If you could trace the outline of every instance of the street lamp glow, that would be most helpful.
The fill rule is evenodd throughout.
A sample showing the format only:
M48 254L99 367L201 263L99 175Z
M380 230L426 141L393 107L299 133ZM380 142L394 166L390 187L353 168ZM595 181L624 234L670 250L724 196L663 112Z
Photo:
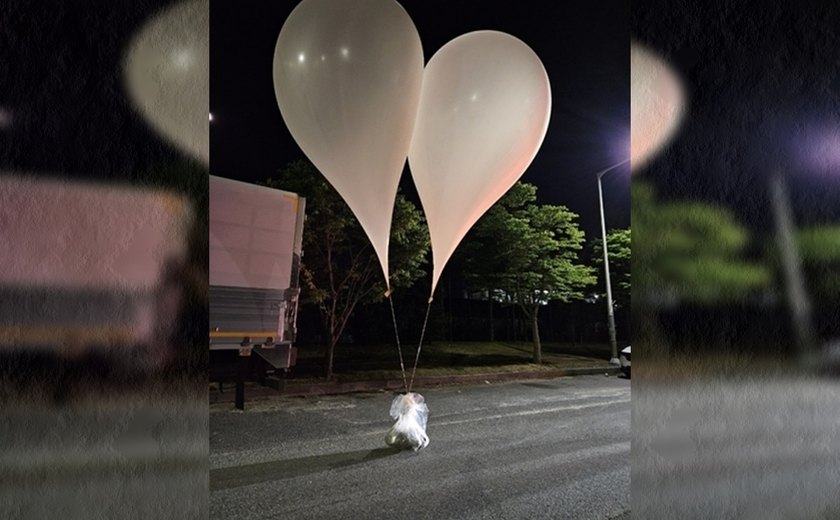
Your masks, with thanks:
M209 121L212 122L213 120L213 114L211 113L209 113Z
M840 174L840 123L833 123L812 125L795 138L793 144L796 150L794 156L800 166L816 175L830 174L835 175Z

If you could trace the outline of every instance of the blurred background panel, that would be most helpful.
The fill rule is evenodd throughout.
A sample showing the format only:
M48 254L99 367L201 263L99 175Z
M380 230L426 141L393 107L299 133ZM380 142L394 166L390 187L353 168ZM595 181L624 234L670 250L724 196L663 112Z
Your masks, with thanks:
M0 338L7 347L55 348L65 355L73 342L78 347L91 344L116 347L165 342L179 308L166 309L166 289L172 285L169 271L185 263L187 234L192 221L192 211L186 198L169 191L156 191L108 187L100 184L45 180L34 177L0 176L0 255L1 319Z
M0 518L48 518L60 513L68 518L181 518L206 516L208 447L206 395L207 263L207 3L158 1L28 2L12 0L0 7L0 52L5 70L0 76L0 415Z
M836 284L840 267L837 230L840 218L840 4L827 1L797 2L724 1L699 5L654 1L634 3L631 18L633 41L656 57L682 84L685 107L682 121L665 146L634 171L632 194L633 250L632 255L634 348L632 510L640 518L833 518L840 516L840 495L837 490L840 444L838 421L840 306Z

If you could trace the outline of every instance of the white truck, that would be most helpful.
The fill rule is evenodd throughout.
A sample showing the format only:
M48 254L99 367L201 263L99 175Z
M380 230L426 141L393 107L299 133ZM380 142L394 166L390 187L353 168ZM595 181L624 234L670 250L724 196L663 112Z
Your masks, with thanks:
M223 380L235 374L239 380L255 374L261 379L277 370L286 371L295 364L296 350L294 346L299 292L298 276L300 264L305 206L305 199L293 193L210 175L209 189L209 338L211 379Z
M110 184L84 182L14 174L0 175L0 345L5 353L43 351L72 359L91 351L105 352L111 359L128 367L153 369L165 362L182 299L177 278L186 258L188 234L193 221L193 212L186 198L169 192Z

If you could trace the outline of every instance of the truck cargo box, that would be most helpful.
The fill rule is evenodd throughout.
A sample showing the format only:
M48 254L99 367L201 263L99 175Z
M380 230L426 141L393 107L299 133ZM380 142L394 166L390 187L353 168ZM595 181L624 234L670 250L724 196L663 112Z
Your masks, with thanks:
M192 223L192 212L188 202L182 197L165 191L19 175L0 176L0 345L6 349L49 349L63 352L83 350L89 347L128 349L164 341L174 325L180 300L175 286L167 276L185 261L187 234Z
M275 368L287 368L294 364L295 323L300 289L298 283L305 204L305 199L293 193L218 177L210 176L209 216L210 220L209 266L210 325L209 338L211 351L240 350L246 356L254 349L265 354L263 358ZM211 361L227 359L223 356L211 356Z

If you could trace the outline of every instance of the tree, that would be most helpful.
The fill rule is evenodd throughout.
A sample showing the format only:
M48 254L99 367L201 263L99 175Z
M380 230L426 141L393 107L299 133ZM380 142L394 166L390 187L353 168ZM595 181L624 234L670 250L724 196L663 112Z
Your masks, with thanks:
M653 191L649 186L633 182L633 219L636 235L633 252L633 265L641 295L649 299L685 301L709 304L738 300L768 285L771 279L769 270L761 264L747 261L744 257L749 240L749 232L736 221L729 211L700 202L682 202L659 203L654 200Z
M622 306L629 306L631 289L631 229L613 229L607 232L607 244L611 282L611 287L615 301ZM599 285L606 291L603 279L603 241L599 238L592 242L592 259L598 270Z
M749 239L748 231L737 223L729 211L700 202L657 202L652 186L635 180L632 185L632 220L635 232L632 254L632 267L635 289L632 310L642 348L660 351L663 346L656 322L656 311L664 306L687 302L709 305L735 302L766 288L772 280L770 271L763 265L746 259L745 254Z
M592 268L578 263L578 255L584 244L584 232L577 227L577 215L562 206L536 204L536 186L519 182L479 220L467 239L463 252L467 283L477 290L486 290L491 297L506 303L517 305L531 323L533 343L533 363L541 363L541 345L538 322L539 309L553 299L566 302L583 297L583 289L596 281Z
M802 259L802 266L810 297L813 301L814 318L817 332L837 336L837 325L840 321L840 301L837 297L840 292L840 225L823 225L802 229L797 234L799 249ZM772 257L777 266L779 261L777 247L772 247Z
M827 302L838 302L836 297L840 292L840 226L822 226L803 229L798 232L798 243L803 262L803 266L807 276L812 293L818 298Z
M383 297L385 286L378 259L366 235L347 205L311 163L297 160L280 171L278 179L265 181L265 185L297 193L306 198L306 218L303 236L303 256L301 264L302 293L301 302L318 305L327 338L326 377L332 378L335 348L354 310L359 303L373 302ZM429 236L422 213L402 195L397 195L392 221L389 262L392 288L408 287L422 275L429 243Z

